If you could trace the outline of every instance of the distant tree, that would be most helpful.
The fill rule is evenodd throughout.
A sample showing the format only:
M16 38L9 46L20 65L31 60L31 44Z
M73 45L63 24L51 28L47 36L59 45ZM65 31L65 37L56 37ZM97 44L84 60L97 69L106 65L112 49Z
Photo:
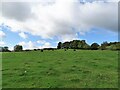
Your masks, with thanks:
M106 47L108 50L120 50L120 42L116 43L110 43L110 45Z
M5 46L4 49L5 51L9 51L7 46Z
M3 47L0 47L0 52L10 52L10 51L7 46Z
M70 45L70 43L68 42L66 42L62 44L62 48L64 48L69 49Z
M0 52L5 52L5 51L4 47L0 47Z
M94 42L91 46L92 51L93 50L97 50L99 48L99 44L95 43Z
M37 49L34 49L34 51L37 51Z
M78 49L78 44L79 40L73 40L71 44L73 50L74 49Z
M61 49L62 48L62 44L63 43L59 42L57 48L57 49Z
M102 50L106 50L106 47L109 45L107 41L105 43L104 41L101 45L100 49Z
M84 41L86 40L81 40L83 41L79 41L78 44L78 49L89 49L91 47Z
M28 49L25 49L27 50L23 50L26 51L32 51Z
M24 50L22 49L24 48L20 45L16 45L15 47L14 45L14 51L17 52Z
M91 47L87 44L86 43L83 47L84 50L89 50L90 48Z
M78 47L79 49L83 49L83 46L82 42L78 42Z

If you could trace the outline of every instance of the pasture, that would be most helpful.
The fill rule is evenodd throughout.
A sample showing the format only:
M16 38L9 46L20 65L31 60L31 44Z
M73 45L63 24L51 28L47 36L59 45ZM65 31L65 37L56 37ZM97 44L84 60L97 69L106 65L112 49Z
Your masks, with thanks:
M2 55L2 87L5 88L117 88L118 86L118 51L98 50L75 50L77 51L69 50L66 51L62 50L46 51L48 50L42 52L40 51L18 52L4 52Z

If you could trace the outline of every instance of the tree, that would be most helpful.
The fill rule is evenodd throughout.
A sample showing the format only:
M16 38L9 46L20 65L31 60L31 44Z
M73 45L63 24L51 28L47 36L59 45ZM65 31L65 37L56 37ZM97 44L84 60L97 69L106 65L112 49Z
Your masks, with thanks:
M4 51L9 51L7 46L5 46L4 49Z
M116 43L111 43L108 47L107 45L106 49L111 50L120 50L120 42Z
M70 47L70 42L66 42L62 44L62 48L64 48L69 49Z
M95 43L94 42L91 46L92 51L93 50L97 50L99 48L99 44Z
M63 43L59 42L57 48L57 49L61 49L62 48L62 44Z
M83 47L84 50L89 50L90 48L91 47L87 44L86 43Z
M3 47L0 47L0 52L10 52L10 49L9 51L7 46Z
M20 45L16 45L15 47L14 45L14 51L17 52L24 50L22 49L24 48Z
M100 50L105 50L108 45L108 42L104 42L102 43L100 48L102 49Z
M78 48L78 44L79 40L73 40L71 43L72 49L77 49Z

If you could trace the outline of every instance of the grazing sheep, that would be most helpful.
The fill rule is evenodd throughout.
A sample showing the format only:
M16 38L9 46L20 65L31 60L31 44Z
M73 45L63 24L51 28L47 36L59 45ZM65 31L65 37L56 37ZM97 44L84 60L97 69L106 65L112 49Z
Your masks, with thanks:
M40 51L43 52L43 50Z
M76 49L73 50L76 51Z

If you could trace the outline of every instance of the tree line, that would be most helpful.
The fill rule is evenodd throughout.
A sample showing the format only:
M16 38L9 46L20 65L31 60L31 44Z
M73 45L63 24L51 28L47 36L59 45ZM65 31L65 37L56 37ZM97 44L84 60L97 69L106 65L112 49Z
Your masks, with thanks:
M41 50L42 53L43 51L44 50L52 50L53 51L59 49L66 49L64 50L69 49L74 49L75 52L75 49L90 50L120 50L120 42L113 42L107 43L109 42L104 42L100 45L97 43L92 43L91 45L87 44L85 40L72 40L74 41L65 42L61 43L63 42L59 42L57 46L57 48L51 48L37 49L30 50L30 49L23 50L23 46L21 45L16 45L14 46L14 50L12 50L16 52L25 51L34 51L32 50L36 51ZM7 46L3 47L0 47L0 52L11 52Z
M21 45L15 45L14 48L14 50L12 51L16 52L27 51L25 52L30 51L39 51L43 52L43 50L52 50L53 51L57 49L58 48L49 48L37 49L30 50L30 49L23 50L23 46ZM0 47L0 52L11 52L7 46L3 47Z
M90 50L120 50L120 42L113 42L107 43L109 42L103 42L100 46L98 43L94 43L90 45L88 44L87 44L85 40L72 40L74 41L66 42L62 42L64 43L60 42L58 44L57 49L77 49Z

